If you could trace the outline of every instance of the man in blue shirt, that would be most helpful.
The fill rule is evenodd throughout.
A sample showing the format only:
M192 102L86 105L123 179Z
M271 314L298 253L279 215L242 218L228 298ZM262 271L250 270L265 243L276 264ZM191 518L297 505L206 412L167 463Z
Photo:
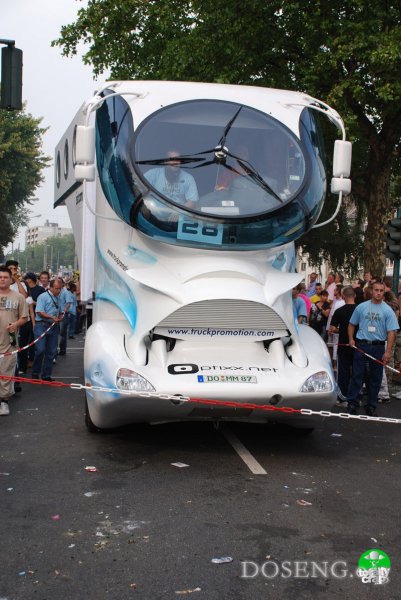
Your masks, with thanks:
M45 333L44 337L37 341L35 347L35 356L33 365L32 376L33 379L39 379L39 375L42 370L42 379L46 381L53 381L51 375L53 363L53 359L56 357L59 332L59 324L62 319L59 297L62 286L58 280L51 280L49 289L44 293L38 296L36 307L36 322L34 330L34 338L36 339L40 336ZM53 324L51 323L56 323L49 331L45 331Z
M300 289L302 289L302 286L298 286L292 289L292 296L293 308L294 320L297 328L297 324L307 323L307 310L305 301L301 298L299 296Z
M191 208L199 199L198 191L195 180L190 174L180 168L181 161L179 159L180 153L174 150L167 152L167 157L170 159L164 167L160 167L150 170L145 173L145 177L153 187L159 191L165 196L175 202Z
M373 284L372 299L357 305L350 319L348 330L349 345L361 350L354 349L353 372L347 394L347 400L350 414L356 414L359 407L358 396L362 388L363 381L368 373L366 382L368 394L368 399L365 411L367 415L374 416L378 402L378 397L383 375L383 365L366 357L365 352L386 365L391 358L397 330L399 329L398 321L393 310L383 301L385 289L383 282L377 281ZM358 329L355 337L357 325Z
M69 321L67 316L70 306L70 299L68 290L62 277L58 277L57 280L61 288L59 298L60 312L64 314L64 318L60 324L60 329L59 350L58 355L65 355L67 346L67 333L68 325Z
M310 275L310 280L309 287L307 291L307 295L310 297L312 297L316 292L317 275L316 272L312 272Z
M66 314L60 326L60 342L59 355L65 355L67 347L67 334L70 339L74 338L76 314L77 301L74 292L76 288L75 284L71 283L68 288L64 287L61 293L65 295L62 299L60 293L60 304L62 312Z

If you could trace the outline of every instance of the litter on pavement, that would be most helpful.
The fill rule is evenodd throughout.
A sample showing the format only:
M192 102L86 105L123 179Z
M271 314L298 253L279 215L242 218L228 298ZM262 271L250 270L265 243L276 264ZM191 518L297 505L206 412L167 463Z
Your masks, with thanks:
M233 562L233 558L228 556L224 557L214 558L210 561L215 564L220 564L229 563Z

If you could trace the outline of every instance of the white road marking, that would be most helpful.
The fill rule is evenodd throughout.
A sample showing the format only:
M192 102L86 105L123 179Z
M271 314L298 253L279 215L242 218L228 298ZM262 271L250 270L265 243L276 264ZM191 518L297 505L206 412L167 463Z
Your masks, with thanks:
M244 462L248 467L253 474L268 474L265 470L261 465L252 455L249 451L235 435L231 430L225 426L221 428L223 434L227 440L232 446L239 456Z
M67 349L68 351L73 350L81 350L81 352L84 348L84 346L80 347L72 347L68 346Z

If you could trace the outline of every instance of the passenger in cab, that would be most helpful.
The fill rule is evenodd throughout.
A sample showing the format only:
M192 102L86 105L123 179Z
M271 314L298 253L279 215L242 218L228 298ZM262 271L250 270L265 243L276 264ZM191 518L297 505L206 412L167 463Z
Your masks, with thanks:
M218 172L215 190L218 191L228 190L232 181L237 177L241 175L245 176L246 174L240 165L236 165L235 168L229 168L225 165L219 167ZM234 149L233 154L245 162L247 162L249 158L249 150L247 146L241 143L237 148Z

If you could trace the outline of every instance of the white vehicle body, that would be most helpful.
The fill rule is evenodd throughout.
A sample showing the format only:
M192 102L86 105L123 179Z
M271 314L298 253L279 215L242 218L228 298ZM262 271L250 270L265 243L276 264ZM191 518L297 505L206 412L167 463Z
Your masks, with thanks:
M101 429L130 423L204 419L261 421L280 420L307 428L311 420L281 412L241 408L241 403L322 410L331 408L336 398L336 386L327 346L316 332L294 320L291 291L303 278L295 270L294 240L312 227L320 215L326 192L326 176L314 118L317 109L339 124L338 114L304 94L256 87L176 82L135 81L110 83L79 111L56 149L55 205L66 203L73 227L80 265L82 301L95 296L92 325L87 332L85 346L85 382L117 391L87 391L87 422ZM140 390L238 403L238 407L196 404L136 395ZM96 160L87 139L79 142L77 130L89 135L96 119ZM337 164L337 191L347 170ZM153 182L164 177L163 190ZM117 390L132 390L132 396Z

